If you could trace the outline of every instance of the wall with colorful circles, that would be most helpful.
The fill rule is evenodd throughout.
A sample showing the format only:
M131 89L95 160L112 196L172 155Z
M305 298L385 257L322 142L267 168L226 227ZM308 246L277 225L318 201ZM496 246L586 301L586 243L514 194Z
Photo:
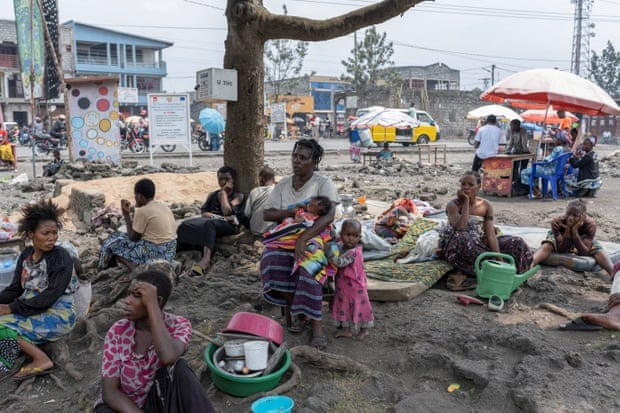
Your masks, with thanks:
M72 140L73 159L85 158L91 161L102 161L120 164L120 131L118 123L119 111L117 84L114 80L105 82L87 83L80 82L72 85L68 92L70 133Z

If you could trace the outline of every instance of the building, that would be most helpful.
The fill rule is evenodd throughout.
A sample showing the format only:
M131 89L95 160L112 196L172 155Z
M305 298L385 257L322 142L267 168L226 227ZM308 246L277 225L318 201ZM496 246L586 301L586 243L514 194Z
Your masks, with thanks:
M403 81L403 87L408 90L419 90L423 89L430 90L460 90L460 71L451 68L440 62L425 66L400 66L394 68Z
M11 121L20 124L24 124L29 123L30 103L24 99L24 93L22 85L19 62L15 21L0 19L0 112L4 121Z
M343 104L335 105L334 101L337 94L345 91L350 87L349 83L341 80L337 77L331 76L326 76L315 75L311 76L305 76L284 81L279 88L279 92L280 96L293 96L297 97L308 96L312 96L314 104L312 109L302 111L308 113L313 112L319 114L323 117L329 117L333 122L332 115L335 110L339 112L344 112L345 108ZM268 82L265 85L265 92L269 102L273 101L274 88L272 83Z
M120 103L120 111L130 114L136 114L147 105L147 94L153 92L163 92L162 82L167 73L166 63L163 59L163 50L174 44L167 42L72 21L68 21L60 26L60 59L64 77L73 77L102 75L119 77L119 87L138 88L138 103ZM0 109L6 121L14 121L20 124L32 123L30 102L24 99L20 70L15 20L0 20ZM54 116L63 111L64 102L62 98L51 101L37 101L37 112L44 118L49 114Z
M100 75L119 76L119 87L138 88L138 103L121 103L120 111L135 114L142 108L147 106L147 93L163 91L163 79L167 74L167 68L163 56L163 50L174 45L172 43L77 22L71 20L61 25L61 44L62 64L65 75L74 77Z

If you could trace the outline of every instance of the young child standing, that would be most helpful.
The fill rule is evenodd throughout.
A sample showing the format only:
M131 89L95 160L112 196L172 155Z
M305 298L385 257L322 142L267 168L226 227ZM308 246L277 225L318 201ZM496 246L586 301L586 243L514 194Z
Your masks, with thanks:
M534 254L531 266L535 266L546 261L553 252L560 254L565 253L573 253L578 256L592 256L598 265L606 271L612 279L620 267L620 261L613 265L599 242L594 239L596 231L596 222L586 214L586 204L580 200L573 200L567 206L566 213L553 219L546 239L542 241L542 245ZM568 257L558 257L557 262L549 263L553 265L563 265L574 270L581 271L585 270L581 260Z
M330 261L339 268L336 277L336 293L332 309L332 317L343 329L335 334L336 338L353 336L353 330L359 330L357 338L362 341L368 333L368 329L374 325L374 317L367 291L367 282L363 259L362 248L360 244L362 227L359 221L352 219L348 219L343 222L340 234L341 241L339 245L340 255L336 257L331 256Z

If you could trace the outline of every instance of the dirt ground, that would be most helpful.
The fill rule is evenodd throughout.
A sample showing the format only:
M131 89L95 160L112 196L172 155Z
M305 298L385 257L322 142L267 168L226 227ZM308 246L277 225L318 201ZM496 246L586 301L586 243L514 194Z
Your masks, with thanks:
M296 362L302 373L301 383L285 394L295 399L297 412L412 412L416 411L591 412L620 410L616 381L620 374L620 333L602 330L593 332L564 332L557 329L575 313L603 311L608 296L610 283L605 273L577 273L561 268L544 268L515 293L502 312L494 313L477 306L464 307L455 301L455 294L445 289L443 280L422 295L408 302L372 302L377 324L365 341L332 338L336 330L325 316L330 343L327 352L348 357L368 368L340 369L298 358ZM59 367L72 363L82 379L58 367L53 376L37 378L19 386L10 380L0 383L0 409L7 411L89 412L98 394L102 338L106 330L119 316L112 306L129 277L114 270L97 273L92 266L99 240L97 233L67 231L61 235L77 243L93 284L94 306L89 325L80 324L67 340L71 360L59 362ZM236 311L256 308L280 321L280 310L262 303L258 262L261 246L256 243L221 247L216 254L214 266L206 278L182 279L175 287L167 309L190 319L195 330L212 336L225 326L230 315ZM332 177L341 191L365 196L369 199L391 200L397 197L436 194L433 204L442 209L457 191L459 174L470 166L472 154L450 154L448 167L421 168L419 174L408 176L371 175L359 172L345 154L327 155L322 172ZM567 200L530 200L526 197L507 198L487 197L493 204L497 222L514 225L547 227L553 216L565 211ZM596 198L588 199L588 211L598 223L598 239L620 242L618 187L620 180L616 167L619 157L613 165L602 163L603 187ZM187 356L219 412L249 412L250 401L229 396L213 388L203 355L207 343L195 334ZM24 202L51 193L49 184L43 192L27 194L3 186L0 207L11 212ZM290 173L288 156L276 156L266 159L281 176ZM310 335L309 330L299 335L284 334L291 347L309 344ZM606 156L615 148L602 146L597 152ZM448 392L450 384L458 384L458 390ZM165 199L163 188L158 186L158 193ZM182 261L192 259L184 254Z

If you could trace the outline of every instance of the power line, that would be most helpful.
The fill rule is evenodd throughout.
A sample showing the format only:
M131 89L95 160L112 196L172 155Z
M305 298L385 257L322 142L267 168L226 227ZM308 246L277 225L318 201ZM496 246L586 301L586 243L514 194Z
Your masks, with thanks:
M225 9L220 7L215 6L203 3L190 0L184 0L185 2L193 4L198 5L205 7L211 8L223 11L225 11Z

